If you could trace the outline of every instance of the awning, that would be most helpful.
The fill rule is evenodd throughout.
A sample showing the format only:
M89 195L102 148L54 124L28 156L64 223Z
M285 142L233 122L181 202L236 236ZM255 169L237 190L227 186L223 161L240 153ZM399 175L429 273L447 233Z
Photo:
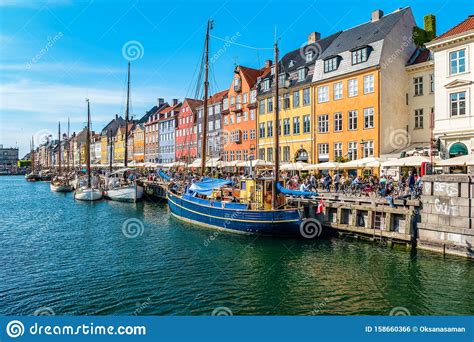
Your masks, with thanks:
M239 160L235 160L233 161L223 161L219 163L219 166L222 167L235 167L237 164L243 162Z
M473 166L474 164L474 155L472 154L470 155L465 155L448 159L444 160L439 160L435 162L435 166Z
M338 167L342 169L361 168L380 167L381 163L387 160L385 158L367 157L365 158L350 161L345 163L340 163Z
M385 168L390 167L399 167L408 166L419 167L424 162L430 162L430 159L426 157L422 156L413 156L409 157L403 158L389 160L385 162L381 163L381 166Z
M309 165L304 168L304 170L325 170L338 169L340 164L341 163L333 162L324 162L326 163L321 163L317 164Z
M208 196L212 195L212 191L226 185L228 185L232 183L230 180L226 180L213 178L203 178L203 180L199 182L194 183L190 186L190 190L203 195Z
M215 158L208 158L206 161L206 167L217 167L218 165L219 157ZM195 160L192 163L187 166L189 168L201 168L202 158L199 158Z
M274 164L271 162L260 159L256 159L254 160L245 161L241 161L236 164L237 167L248 167L248 169L251 165L253 168L266 167L272 167Z
M454 143L449 149L449 155L453 156L468 155L468 148L463 143L457 142L458 143Z
M282 164L280 168L281 171L299 171L303 170L310 165L310 164L302 162L297 162L293 163L290 163Z

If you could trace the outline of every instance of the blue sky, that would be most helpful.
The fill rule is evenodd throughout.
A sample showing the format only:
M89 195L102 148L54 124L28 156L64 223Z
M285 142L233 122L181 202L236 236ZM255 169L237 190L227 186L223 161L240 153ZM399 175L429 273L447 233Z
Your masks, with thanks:
M31 135L38 141L46 134L56 134L57 122L61 120L64 128L69 116L72 130L80 130L85 120L85 97L90 98L94 130L100 130L116 113L123 114L125 99L126 63L123 52L125 46L131 46L131 53L138 51L138 55L128 55L132 60L132 113L137 117L153 106L160 96L169 102L173 98L193 97L196 80L196 68L202 52L206 21L210 16L215 22L213 36L230 39L239 44L262 48L271 48L274 38L275 27L280 38L280 49L282 54L303 45L309 32L318 31L324 36L369 21L371 11L380 7L386 14L400 7L411 6L417 22L421 27L424 14L432 13L437 16L437 33L442 33L474 12L474 2L470 0L392 1L344 1L283 1L277 0L197 1L51 0L0 0L0 144L7 146L19 146L21 155L27 152ZM234 45L224 48L224 41L213 39L211 43L211 55L223 47L225 51L212 63L211 91L217 91L229 87L234 65L239 64L257 68L273 55L272 50L255 50Z

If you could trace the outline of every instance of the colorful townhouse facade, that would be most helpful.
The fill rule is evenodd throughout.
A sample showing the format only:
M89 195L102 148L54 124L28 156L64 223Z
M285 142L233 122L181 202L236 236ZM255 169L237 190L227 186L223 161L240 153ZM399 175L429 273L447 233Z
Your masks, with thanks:
M447 158L474 153L474 116L472 108L472 103L474 87L474 15L470 15L464 20L426 45L432 52L434 56L434 74L435 82L434 87L435 103L434 126L434 138L440 141L440 153L443 158Z
M257 92L255 85L259 77L260 77L269 71L271 65L267 64L263 69L254 69L242 66L237 66L234 71L234 76L229 89L227 97L227 101L223 101L224 104L222 113L223 131L223 161L243 161L256 157L257 144L256 133Z
M105 165L109 164L111 160L114 161L114 139L117 133L118 127L125 125L125 121L120 115L116 114L114 119L109 122L102 130L100 134L101 148L101 154L100 163Z
M158 98L158 103L141 118L139 122L144 124L144 128L145 132L144 137L144 147L145 145L144 160L147 162L151 162L155 163L158 162L159 135L158 131L159 111L170 106L164 100L163 98Z
M223 151L223 144L222 111L224 98L227 99L228 89L226 89L215 94L209 97L208 102L208 122L207 135L206 158L221 158ZM204 109L204 105L197 107L198 115L197 123L198 129L197 128L198 136L198 157L202 158L202 145L203 129L202 125Z
M125 124L123 125L118 127L116 134L113 140L114 148L114 152L113 159L114 163L124 163L125 159L125 140L126 129ZM134 123L130 122L127 127L128 131L128 135L130 136L130 133L133 129ZM127 154L129 158L130 158L130 154ZM126 146L130 147L130 145Z
M313 123L312 89L311 84L316 60L338 35L337 33L323 39L320 38L320 33L313 32L308 35L307 44L284 55L279 62L279 75L275 78L273 65L271 71L260 79L258 89L257 141L258 149L258 158L273 162L275 154L274 147L274 135L277 131L274 127L274 92L276 79L279 83L279 107L280 127L279 150L280 160L284 162L300 162L312 163Z
M372 12L370 21L341 32L315 62L312 87L315 124L315 137L313 145L314 163L338 160L353 160L371 156L378 157L389 154L403 146L409 141L408 132L409 113L406 103L406 90L409 79L405 69L406 65L416 48L412 38L415 21L410 8L404 8L385 15L379 10Z
M178 115L180 111L182 105L177 99L173 99L171 106L165 108L159 111L159 142L158 159L158 163L169 163L174 162L175 158L175 131L177 124Z
M175 160L187 163L193 162L197 157L197 108L203 104L202 100L193 99L189 98L185 98L178 114L177 121L178 121L175 133Z
M141 123L137 122L131 134L131 139L133 143L132 155L130 159L134 161L136 163L140 163L144 162L145 150L145 132L144 127L145 129L144 123Z

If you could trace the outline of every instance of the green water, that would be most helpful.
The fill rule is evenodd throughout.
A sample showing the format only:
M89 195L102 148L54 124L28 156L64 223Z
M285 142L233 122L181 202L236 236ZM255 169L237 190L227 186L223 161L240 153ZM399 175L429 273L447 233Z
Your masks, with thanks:
M172 218L165 204L148 202L133 204L104 201L89 203L73 201L72 194L50 193L49 183L28 183L21 177L0 177L0 307L0 314L15 315L32 314L36 311L50 310L57 315L210 315L214 310L241 315L387 315L393 310L407 312L413 315L466 315L474 313L474 262L465 259L443 256L422 251L414 252L383 247L370 243L337 238L314 241L278 239L220 233L195 227Z

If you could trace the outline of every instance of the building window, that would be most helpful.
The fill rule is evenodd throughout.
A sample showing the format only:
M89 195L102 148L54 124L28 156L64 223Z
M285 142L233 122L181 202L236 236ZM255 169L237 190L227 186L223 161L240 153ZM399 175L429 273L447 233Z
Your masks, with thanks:
M307 70L304 66L303 68L298 69L298 81L304 81L306 78Z
M342 82L338 82L334 84L333 88L334 96L334 100L342 99L343 95L343 84Z
M309 50L311 51L307 51L305 54L306 63L308 63L312 61L313 59L313 51Z
M267 124L267 137L273 137L273 123L272 121L268 121Z
M307 89L303 89L303 106L309 105L311 101L310 100L310 88L305 88Z
M280 76L279 74L278 81L279 87L285 87L285 83L286 79L287 79L286 74L281 74Z
M374 128L374 108L372 107L368 108L365 108L364 111L364 129L373 128Z
M450 108L451 116L456 116L465 115L466 113L466 92L457 92L459 93L454 93L450 94Z
M358 84L357 79L350 79L352 80L348 80L348 95L349 97L353 97L358 95Z
M352 51L352 65L359 64L367 61L368 57L368 49L369 48L365 47L354 51Z
M295 116L293 119L293 134L299 134L300 132L300 118L299 116Z
M285 93L283 97L283 108L285 109L289 109L290 107L290 93Z
M262 84L263 91L268 91L270 88L270 80L268 79L266 79Z
M357 128L357 111L355 110L351 110L353 111L349 111L348 116L348 129L351 130L356 130Z
M450 75L454 75L456 74L465 72L465 49L461 49L463 50L454 51L449 53L450 67Z
M267 112L272 112L273 110L273 97L271 97L267 99Z
M322 87L318 87L318 103L321 103L329 101L329 97L328 86L320 86Z
M336 70L338 67L338 58L337 56L328 59L324 61L324 72L327 73Z
M318 116L318 133L327 133L328 131L329 125L329 121L328 117L330 117L326 114L324 115L322 115Z
M287 118L283 120L283 134L285 135L289 135L290 133L290 120Z
M248 93L247 92L243 94L243 103L247 103L248 101Z
M250 138L251 140L255 140L256 138L256 131L255 129L251 129L250 132Z
M304 115L303 118L303 133L310 133L311 127L311 119L310 115Z
M415 112L415 129L419 129L423 128L423 109L416 109Z
M259 126L259 138L265 138L265 123L260 123Z
M223 110L227 110L229 107L229 102L228 98L224 98L223 103Z
M243 113L243 121L248 121L248 113L249 112L245 111Z
M430 74L430 93L434 93L434 74Z
M262 101L259 101L259 113L260 115L265 114L265 103L262 99Z
M334 113L334 132L341 132L343 129L343 114L340 112L336 113Z
M348 158L351 160L356 160L357 158L358 153L357 152L357 142L349 142L348 145Z
M267 148L267 161L268 161L272 162L273 160L273 148Z
M264 160L265 160L265 150L264 148L260 148L259 151L259 159Z
M374 91L374 75L372 74L370 75L368 75L364 76L364 94L373 93Z
M256 90L251 90L250 95L250 102L252 103L256 102L257 92Z
M251 109L250 112L250 120L253 121L255 120L255 109Z
M419 96L423 95L423 77L416 77L413 79L414 87L414 94L415 96Z
M374 155L374 141L372 140L368 141L367 140L364 144L364 158L371 157Z
M293 94L293 108L295 108L299 107L299 98L300 92L298 91L294 91Z
M290 147L288 146L284 146L283 149L283 156L282 161L287 162L291 161L290 160Z
M325 143L321 143L323 144L318 144L318 151L319 159L324 158L324 159L328 159L329 155L329 144Z
M344 144L340 143L334 143L334 158L339 158L343 156L342 145Z
M243 140L248 140L248 132L246 129L243 133Z

